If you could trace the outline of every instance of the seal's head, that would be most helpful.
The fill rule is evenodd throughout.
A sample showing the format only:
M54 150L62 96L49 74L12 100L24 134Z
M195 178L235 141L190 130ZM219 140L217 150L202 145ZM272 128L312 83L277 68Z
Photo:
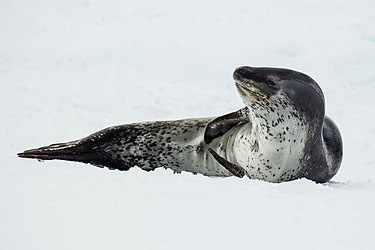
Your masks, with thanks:
M288 69L276 68L254 67L244 66L236 69L233 74L233 77L240 95L246 105L255 108L263 107L271 105L274 103L281 103L286 102L297 110L302 112L307 119L317 119L323 122L324 114L324 97L322 91L316 82L308 76L302 73Z
M318 182L323 182L329 180L337 171L340 165L342 157L342 146L341 137L337 128L330 119L325 117L324 97L322 91L316 82L308 76L302 73L287 69L277 68L253 67L243 66L238 68L234 71L233 76L239 93L243 101L249 108L249 115L254 127L259 130L259 140L266 139L269 146L271 141L274 148L282 148L284 155L280 154L278 157L283 158L295 151L302 157L297 160L302 167L302 171L306 172L305 177L312 179ZM333 155L333 157L327 157L327 155Z

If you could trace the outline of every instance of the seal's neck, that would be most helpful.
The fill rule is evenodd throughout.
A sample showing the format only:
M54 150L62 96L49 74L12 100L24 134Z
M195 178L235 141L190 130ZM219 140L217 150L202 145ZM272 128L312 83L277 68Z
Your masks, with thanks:
M267 102L260 104L255 104L257 107L250 107L249 118L252 122L252 138L255 138L260 146L264 145L268 149L263 149L263 151L277 154L293 154L294 151L296 155L302 151L306 136L305 137L306 129L304 119L297 111L294 107L285 101L278 99L272 100L272 99Z

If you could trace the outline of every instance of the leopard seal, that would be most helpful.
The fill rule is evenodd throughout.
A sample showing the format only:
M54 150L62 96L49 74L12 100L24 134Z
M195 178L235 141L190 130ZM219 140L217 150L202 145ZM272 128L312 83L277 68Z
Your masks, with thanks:
M110 127L78 140L65 143L59 143L18 153L19 157L43 160L51 160L55 159L82 162L112 169L127 170L135 166L147 171L160 167L169 168L176 172L184 171L209 176L247 176L252 179L256 179L272 182L281 182L304 178L320 183L329 181L337 172L341 164L343 153L343 145L339 129L331 119L325 115L325 103L322 90L314 80L305 74L290 69L242 66L234 70L233 76L238 92L246 106L237 111L218 117L164 121L143 122Z

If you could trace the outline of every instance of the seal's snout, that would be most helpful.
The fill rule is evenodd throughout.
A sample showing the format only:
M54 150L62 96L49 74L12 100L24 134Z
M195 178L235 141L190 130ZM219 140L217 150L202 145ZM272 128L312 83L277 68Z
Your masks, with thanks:
M275 75L270 74L270 70L266 68L256 68L247 66L238 67L234 72L233 77L238 88L242 88L242 91L245 90L253 94L256 92L259 97L259 95L267 97L271 96L275 94L279 91L281 87L280 83Z
M238 82L244 82L245 80L249 80L253 79L254 75L254 72L252 68L247 66L241 66L243 67L239 67L234 71L233 76L234 80Z

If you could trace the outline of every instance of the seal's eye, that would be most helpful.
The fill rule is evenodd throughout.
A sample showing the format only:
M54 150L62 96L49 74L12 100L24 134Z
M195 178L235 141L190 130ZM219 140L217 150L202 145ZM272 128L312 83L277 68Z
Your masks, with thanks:
M277 88L277 85L274 81L270 79L266 79L266 82L269 87L273 88Z

